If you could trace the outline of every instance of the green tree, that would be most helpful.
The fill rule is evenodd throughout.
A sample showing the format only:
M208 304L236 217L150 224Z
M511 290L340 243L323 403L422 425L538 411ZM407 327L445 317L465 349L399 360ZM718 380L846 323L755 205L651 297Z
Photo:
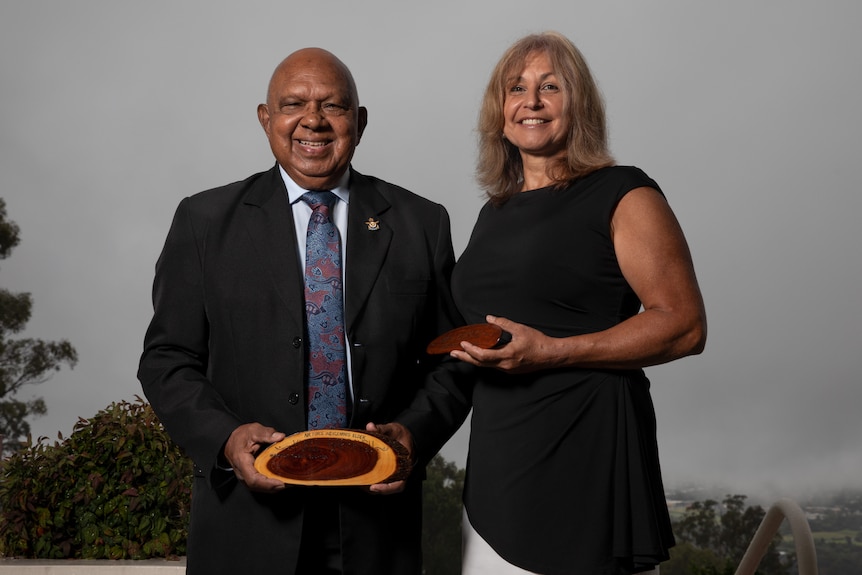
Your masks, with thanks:
M462 494L465 471L437 454L427 466L427 477L423 485L423 571L425 575L459 575L461 571L461 544Z
M29 293L16 293L0 288L0 457L18 450L22 444L21 440L30 434L30 426L26 419L31 416L45 414L47 410L43 398L24 400L18 399L16 395L24 385L43 383L64 364L73 367L77 361L77 352L67 340L51 341L30 338L10 339L9 335L21 332L31 317L32 301ZM7 220L5 201L0 197L0 259L6 259L20 240L20 229L14 222Z
M817 541L817 557L818 571L819 575L846 575L859 573L862 565L862 546L836 542L821 541Z
M696 501L687 508L683 519L674 526L675 533L681 540L689 542L698 547L708 549L714 547L720 536L720 529L716 509L717 501L708 499L702 502Z
M718 556L714 551L696 546L690 542L679 542L671 551L671 559L661 565L660 570L661 575L734 575L736 568L730 560Z
M734 573L765 515L762 506L745 506L746 495L727 495L722 502L723 511L719 514L718 503L712 499L694 503L687 508L684 517L674 524L674 532L679 544L671 552L671 560L661 566L662 575L722 575ZM759 565L757 573L763 575L787 575L793 559L783 561L777 547L781 541L781 534L776 534Z
M721 517L722 532L719 540L722 553L735 561L737 565L741 560L749 546L754 534L765 516L766 512L760 505L745 507L746 495L728 495L724 501L725 511ZM784 574L788 572L789 561L782 561L778 548L782 540L781 534L777 532L769 546L767 552L761 560L757 571L766 574Z

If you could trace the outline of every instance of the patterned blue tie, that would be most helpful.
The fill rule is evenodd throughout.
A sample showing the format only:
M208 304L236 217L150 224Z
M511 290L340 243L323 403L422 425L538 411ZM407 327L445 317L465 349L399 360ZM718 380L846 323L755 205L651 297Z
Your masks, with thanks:
M307 230L305 280L305 304L308 333L308 430L340 427L347 426L347 379L343 309L343 287L339 232L331 218L332 208L337 198L331 191L316 191L303 194L302 199L313 209Z

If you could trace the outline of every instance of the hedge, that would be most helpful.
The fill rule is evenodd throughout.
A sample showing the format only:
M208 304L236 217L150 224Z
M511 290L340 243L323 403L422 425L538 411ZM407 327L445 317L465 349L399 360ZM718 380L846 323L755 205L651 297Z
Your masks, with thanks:
M168 436L149 405L140 398L133 402L113 403L90 419L79 419L70 437L50 444L43 438L27 446L0 464L0 556L45 559L124 559L171 558L185 554L192 481L192 464Z

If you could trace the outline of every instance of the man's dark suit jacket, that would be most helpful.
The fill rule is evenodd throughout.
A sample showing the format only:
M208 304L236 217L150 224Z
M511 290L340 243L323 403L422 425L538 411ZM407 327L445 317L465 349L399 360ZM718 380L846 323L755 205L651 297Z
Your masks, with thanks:
M292 212L278 166L245 180L189 197L180 202L157 267L153 291L154 315L147 333L138 374L146 396L169 433L196 463L188 553L188 573L293 573L299 546L303 513L313 513L316 497L338 498L345 574L420 573L421 468L403 493L390 496L371 495L358 488L318 488L290 487L275 495L254 494L216 463L225 441L236 426L255 421L289 434L306 429L303 261L299 259ZM420 392L430 363L423 350L428 341L459 322L449 291L449 279L454 260L448 215L443 207L396 186L351 170L345 286L346 329L351 347L354 398L350 427L363 428L368 421L383 423L398 419L412 431L421 462L428 461L466 417L468 401L439 367Z

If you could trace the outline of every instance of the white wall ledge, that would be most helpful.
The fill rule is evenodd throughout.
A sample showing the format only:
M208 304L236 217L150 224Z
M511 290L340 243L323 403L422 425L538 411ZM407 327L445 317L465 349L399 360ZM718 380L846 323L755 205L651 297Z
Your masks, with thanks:
M147 560L122 560L118 561L102 560L44 560L22 559L0 559L0 575L180 575L185 573L186 559L182 558L178 560L153 559Z

